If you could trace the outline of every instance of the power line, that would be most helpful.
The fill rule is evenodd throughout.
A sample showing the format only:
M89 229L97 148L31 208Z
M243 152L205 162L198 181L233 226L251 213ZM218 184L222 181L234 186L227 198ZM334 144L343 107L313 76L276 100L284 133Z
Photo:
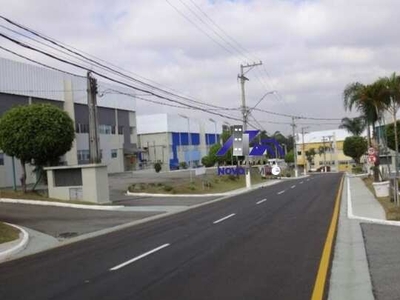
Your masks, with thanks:
M279 113L266 110L257 108L256 108L252 110L254 110L262 112L269 114L286 117L300 119L316 120L325 121L338 121L342 119L336 118L325 118L309 117L294 115L287 114L283 113Z
M47 37L40 33L28 28L0 15L0 18L11 24L45 40L55 45L72 53L101 67L115 74L117 74L131 80L135 81L135 82L148 87L152 89L155 89L163 93L176 97L183 99L190 102L205 106L210 106L216 108L224 108L222 107L211 104L205 103L183 96L175 94L155 86L149 84L127 75L121 72L115 70L88 57L77 52L72 50L58 42L54 41L54 39Z
M4 47L0 46L0 50L1 49L12 54L29 61L39 65L47 68L50 69L67 74L72 76L84 78L85 77L76 74L59 69L48 65L37 61L29 58L23 55L17 53L11 50Z

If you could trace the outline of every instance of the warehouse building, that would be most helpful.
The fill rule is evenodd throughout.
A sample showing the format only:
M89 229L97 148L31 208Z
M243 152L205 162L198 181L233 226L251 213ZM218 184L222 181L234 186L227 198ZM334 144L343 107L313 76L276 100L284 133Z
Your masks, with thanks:
M145 151L140 154L140 169L153 169L154 163L158 162L162 164L162 170L175 170L182 167L183 162L188 166L192 163L193 168L201 165L201 158L206 156L211 146L219 142L222 131L222 123L212 119L196 119L183 115L161 114L156 114L152 115L143 115L137 116L137 122L139 147Z
M87 98L86 86L87 82L85 77L79 77L32 65L0 58L0 117L8 110L14 106L38 103L50 103L68 112L76 127L76 137L73 147L62 159L63 164L72 165L89 163L89 141L88 134L89 130ZM101 155L103 163L107 165L109 173L113 173L136 169L138 165L138 156L135 100L131 97L115 93L110 93L109 90L122 90L121 88L100 82L98 82L99 95L97 99ZM13 186L13 160L0 150L0 187ZM20 167L19 161L15 161L15 176L19 185ZM35 179L31 167L28 167L27 182L32 183Z

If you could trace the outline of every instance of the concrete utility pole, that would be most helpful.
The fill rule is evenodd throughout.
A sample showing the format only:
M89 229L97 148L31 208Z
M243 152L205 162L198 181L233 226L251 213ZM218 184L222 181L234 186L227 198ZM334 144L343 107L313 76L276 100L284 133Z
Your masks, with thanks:
M304 175L307 175L307 167L305 155L305 151L304 134L304 130L310 127L308 127L307 125L307 127L303 127L301 128L302 130L302 156L304 168Z
M90 163L101 163L99 144L100 144L99 138L98 127L97 98L96 100L97 90L97 80L91 76L91 72L87 72L87 91L88 99L89 121L89 143Z
M295 117L292 117L292 122L291 127L292 125L293 144L294 159L295 171L295 177L298 177L297 160L297 151L296 146L295 129L296 125L295 124Z
M243 121L243 132L245 135L246 129L247 131L248 114L249 112L247 106L246 108L245 89L245 81L250 79L245 77L245 74L250 71L250 70L256 66L262 65L262 64L261 60L259 63L248 64L244 65L240 65L240 73L238 76L239 80L240 78L241 90L242 109ZM245 157L246 163L246 187L249 188L251 187L250 164L249 163L249 154L247 153L242 153ZM243 70L248 69L246 72ZM247 147L244 148L248 149Z

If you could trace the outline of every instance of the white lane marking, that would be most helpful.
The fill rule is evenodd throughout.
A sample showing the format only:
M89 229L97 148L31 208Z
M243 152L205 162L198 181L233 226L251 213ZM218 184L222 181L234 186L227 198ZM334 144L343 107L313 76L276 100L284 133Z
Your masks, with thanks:
M298 184L303 184L303 181L302 181Z
M163 245L158 247L154 249L140 255L132 259L125 262L110 269L110 271L114 271L119 269L138 260L147 256L164 248L169 246L171 244L165 244Z
M257 205L262 203L268 200L266 199L264 199L259 201L255 204Z
M227 216L213 222L213 224L216 224L225 220L229 218L234 216L236 214L234 213L232 214L231 214Z
M284 193L286 191L284 190L277 193L279 195Z
M293 185L292 187L291 185L291 189L295 188L296 186L297 185Z

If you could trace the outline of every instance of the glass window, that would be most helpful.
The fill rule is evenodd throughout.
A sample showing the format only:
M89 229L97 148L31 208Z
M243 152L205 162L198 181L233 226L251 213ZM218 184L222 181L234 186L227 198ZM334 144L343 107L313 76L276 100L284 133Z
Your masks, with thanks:
M122 126L118 126L118 133L119 135L123 135L124 127Z
M112 149L111 152L111 158L117 158L118 150L116 149Z
M4 165L4 153L0 153L0 165Z
M111 134L115 134L116 132L116 127L114 124L111 128Z
M103 125L99 125L99 133L102 134L111 134L112 132L112 127L111 125L107 125L101 124Z
M90 155L89 150L79 150L77 151L78 161L89 161L90 157Z

